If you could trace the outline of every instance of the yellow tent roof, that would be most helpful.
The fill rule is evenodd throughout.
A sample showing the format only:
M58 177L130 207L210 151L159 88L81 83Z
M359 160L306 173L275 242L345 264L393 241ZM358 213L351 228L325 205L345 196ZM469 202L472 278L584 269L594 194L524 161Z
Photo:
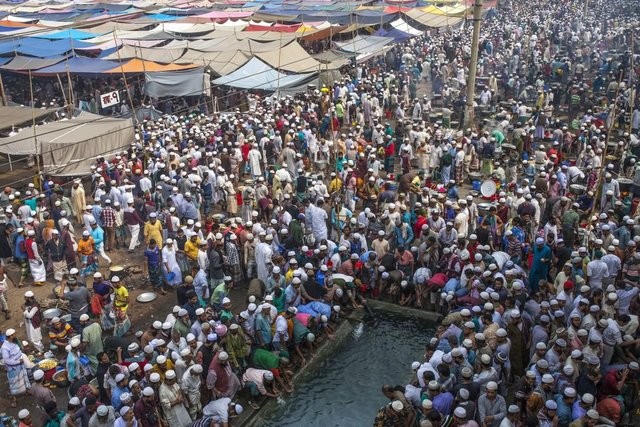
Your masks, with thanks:
M127 62L110 70L105 71L105 73L139 73L150 72L173 71L196 68L200 65L186 64L182 65L176 64L160 64L155 62L142 60L137 58L134 58Z
M455 17L460 16L464 16L467 10L467 6L460 4L453 6L437 6L433 5L420 9L421 11L432 14L439 15Z

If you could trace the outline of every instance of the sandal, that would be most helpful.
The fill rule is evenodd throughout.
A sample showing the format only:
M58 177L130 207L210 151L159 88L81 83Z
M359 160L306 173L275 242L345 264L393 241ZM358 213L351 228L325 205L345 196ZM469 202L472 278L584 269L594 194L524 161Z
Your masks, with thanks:
M255 410L259 410L260 408L261 407L254 402L250 400L251 401L248 401L249 406L250 406Z
M16 400L14 397L11 401L11 404L10 404L12 408L16 408L17 404Z

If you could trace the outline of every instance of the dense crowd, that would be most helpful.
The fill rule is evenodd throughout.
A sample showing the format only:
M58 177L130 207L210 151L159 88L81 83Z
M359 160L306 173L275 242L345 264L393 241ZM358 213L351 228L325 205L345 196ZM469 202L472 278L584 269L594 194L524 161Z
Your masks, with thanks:
M342 311L366 307L368 299L387 299L404 306L441 312L443 319L407 385L381 387L389 402L375 415L375 426L588 426L633 423L640 379L638 328L640 277L640 224L637 219L636 162L640 155L637 69L633 62L631 17L617 16L597 21L592 12L580 20L568 19L582 7L577 3L541 2L533 14L527 5L508 5L482 24L478 76L480 83L475 105L476 125L464 127L465 84L471 50L469 27L416 37L350 70L330 87L310 88L305 94L277 99L247 94L247 112L171 114L139 124L132 145L115 156L95 159L88 179L76 179L69 188L48 180L22 188L5 188L0 197L6 220L0 226L0 306L8 320L11 305L23 305L24 333L7 328L1 350L14 408L26 392L34 398L39 412L19 411L20 426L223 426L243 411L239 395L255 410L263 400L294 392L293 372L311 358L318 342L332 337ZM177 298L171 314L133 334L127 277L109 271L112 254L141 254L145 278L160 298ZM56 284L56 298L68 305L70 318L44 318L42 304L29 289L21 302L5 300L12 264L20 268L15 287ZM68 402L59 402L48 387L50 373L25 356L28 347L38 356L62 361L70 384ZM426 96L417 96L424 86L432 88ZM247 299L231 301L231 292Z

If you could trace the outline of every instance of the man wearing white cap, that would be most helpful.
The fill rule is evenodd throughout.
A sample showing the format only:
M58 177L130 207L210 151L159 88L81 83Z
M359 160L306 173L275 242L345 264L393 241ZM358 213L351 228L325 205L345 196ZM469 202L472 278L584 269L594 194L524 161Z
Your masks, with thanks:
M529 286L533 293L537 293L540 288L540 282L546 280L552 260L552 253L550 248L545 244L545 240L539 236L535 241L535 245L533 247L533 262L529 274Z
M32 427L33 423L31 418L30 411L26 409L21 409L18 414L19 423L18 427Z
M493 381L489 381L486 385L486 392L479 397L478 404L478 411L480 423L484 426L489 427L498 427L507 414L505 398L497 394L498 384Z
M181 270L177 260L177 248L172 238L168 238L164 247L161 252L162 256L163 269L167 279L167 283L172 286L177 286L183 282Z
M275 386L274 376L273 371L253 368L249 368L244 372L242 380L245 386L250 392L251 398L248 403L253 409L259 409L254 400L254 399L260 395L272 398L276 398L281 395Z
M7 329L5 332L6 338L0 349L5 368L7 372L7 377L11 399L11 407L16 408L16 396L26 393L30 387L30 383L23 359L24 356L19 345L15 329Z
M71 201L73 209L71 213L73 214L75 218L78 223L82 223L82 216L86 208L86 204L85 191L81 179L75 179L72 186L71 191Z
M139 423L148 426L161 426L161 418L155 396L155 390L151 387L147 386L142 391L142 395L134 405L134 414Z
M41 369L37 369L37 370L33 372L33 382L29 391L29 393L34 400L36 404L43 408L48 401L56 401L56 398L52 391L47 387L43 385L44 373Z
M33 277L34 285L41 286L46 282L46 266L40 254L36 240L36 232L33 230L28 230L27 234L27 238L25 241L26 252L32 277Z
M163 230L161 222L157 220L157 215L154 211L149 214L149 220L144 225L143 235L145 240L148 244L151 239L154 239L159 247L163 247Z
M33 291L28 291L24 293L25 300L23 310L23 314L27 338L29 342L36 347L39 351L43 350L41 325L42 323L42 314L40 306L36 300Z
M239 415L243 412L243 407L239 404L234 402L229 398L225 397L209 402L202 410L203 416L203 420L207 420L202 425L214 425L229 426L229 418Z
M169 426L176 427L188 427L191 423L191 418L184 405L184 397L176 380L176 373L172 370L168 370L165 374L165 380L160 387L158 394L160 403Z
M180 385L182 391L188 402L188 411L192 420L195 420L198 414L202 411L201 394L201 381L203 370L202 366L199 364L194 364L187 369L183 374L181 378Z
M45 248L50 257L53 267L54 279L58 284L67 272L66 251L65 245L60 236L60 232L56 229L51 230L51 239L45 244Z
M96 411L91 417L89 421L89 426L94 427L111 427L114 425L116 418L115 411L113 407L104 405L99 405Z

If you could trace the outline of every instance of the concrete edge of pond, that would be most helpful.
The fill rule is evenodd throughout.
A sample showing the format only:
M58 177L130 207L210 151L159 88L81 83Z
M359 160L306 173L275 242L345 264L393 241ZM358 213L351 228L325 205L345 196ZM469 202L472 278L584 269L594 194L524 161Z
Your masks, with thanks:
M423 310L402 306L388 302L372 299L368 299L367 303L374 312L375 313L376 308L388 313L394 313L406 316L410 316L434 322L438 322L442 317L439 313Z
M342 321L338 326L334 334L335 340L326 340L316 351L316 356L312 359L295 374L292 380L296 385L300 378L309 372L314 370L326 357L332 353L337 346L341 344L344 340L353 330L354 323L362 321L365 317L367 313L364 309L358 309L346 316L342 316ZM409 316L429 321L437 322L443 317L439 314L431 311L420 310L378 300L369 299L367 302L375 315L377 310L387 313L392 313L404 316ZM246 408L245 412L240 416L233 419L233 425L246 427L265 426L264 417L276 410L278 403L273 399L269 399L256 411Z
M316 351L315 356L293 376L292 381L295 385L301 377L310 371L314 370L320 362L326 358L353 330L353 323L360 321L365 317L365 310L356 310L348 316L343 316L343 320L339 325L334 335L335 340L326 340ZM247 427L260 426L264 425L264 416L274 411L277 407L277 402L273 399L269 399L257 411L251 410L250 406L245 409L244 414L232 420L233 425Z

